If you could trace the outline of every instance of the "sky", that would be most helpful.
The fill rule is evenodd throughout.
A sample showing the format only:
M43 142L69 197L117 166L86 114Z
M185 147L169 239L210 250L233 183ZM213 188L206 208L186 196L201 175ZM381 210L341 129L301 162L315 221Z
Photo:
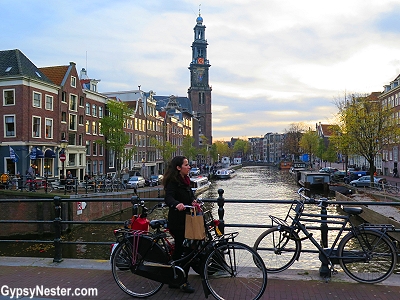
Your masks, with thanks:
M0 0L0 23L2 34L0 50L20 49L37 67L65 65L75 61L78 72L85 67L90 78L102 80L98 85L98 92L137 90L139 85L143 91L153 90L159 96L173 95L186 97L190 82L191 47L194 37L193 31L200 8L208 44L209 76L212 88L213 140L228 140L232 137L244 138L260 137L269 132L282 133L294 123L302 122L315 129L315 123L332 124L337 111L335 102L349 93L360 94L383 91L383 86L394 80L400 74L400 0L342 0L332 1L310 0L208 0L204 1L182 0L68 0Z

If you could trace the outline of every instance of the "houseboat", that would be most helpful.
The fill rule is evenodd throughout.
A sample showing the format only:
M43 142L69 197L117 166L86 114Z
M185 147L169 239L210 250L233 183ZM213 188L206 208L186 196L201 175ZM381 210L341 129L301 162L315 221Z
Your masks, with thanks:
M301 171L300 173L300 177L299 184L307 188L321 188L328 189L330 181L330 174L326 173L315 172L307 171Z
M293 162L292 166L290 167L289 172L293 177L296 182L298 182L300 179L300 172L302 171L306 171L308 170L306 162Z
M292 162L288 161L280 161L279 165L278 166L278 167L280 170L289 169L292 167Z
M191 177L190 180L190 184L191 188L195 195L196 196L197 196L208 190L211 183L208 179L207 177L202 176L198 176L196 177Z

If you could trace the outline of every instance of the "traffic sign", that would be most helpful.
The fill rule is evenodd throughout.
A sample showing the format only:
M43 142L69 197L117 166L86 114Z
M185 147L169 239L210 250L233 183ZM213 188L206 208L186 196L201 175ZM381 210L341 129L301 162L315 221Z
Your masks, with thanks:
M63 153L62 152L59 156L60 161L64 162L66 159L66 155Z

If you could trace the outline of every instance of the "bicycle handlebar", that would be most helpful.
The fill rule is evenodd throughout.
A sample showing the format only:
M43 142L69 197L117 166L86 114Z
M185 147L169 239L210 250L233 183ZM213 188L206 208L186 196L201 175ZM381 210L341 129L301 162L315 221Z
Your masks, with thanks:
M319 199L311 198L302 193L303 192L310 191L309 189L302 187L297 191L297 192L299 196L303 199L304 199L303 203L306 204L318 204L319 207L326 207L329 205L328 200L327 198L321 198Z

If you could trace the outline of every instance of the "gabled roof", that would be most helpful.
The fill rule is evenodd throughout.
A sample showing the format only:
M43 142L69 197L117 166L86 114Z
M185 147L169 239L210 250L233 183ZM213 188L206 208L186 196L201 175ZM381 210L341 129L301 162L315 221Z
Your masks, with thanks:
M68 65L64 65L66 66L59 66L43 67L39 69L54 83L61 86L64 78L70 66Z
M178 104L182 110L182 112L187 112L191 114L193 113L192 108L192 104L189 98L185 97L175 97L175 100ZM156 109L159 111L166 107L170 99L170 96L153 96L157 103L156 105Z
M23 76L42 81L48 83L54 83L38 68L18 49L8 50L0 51L0 77L8 77Z

